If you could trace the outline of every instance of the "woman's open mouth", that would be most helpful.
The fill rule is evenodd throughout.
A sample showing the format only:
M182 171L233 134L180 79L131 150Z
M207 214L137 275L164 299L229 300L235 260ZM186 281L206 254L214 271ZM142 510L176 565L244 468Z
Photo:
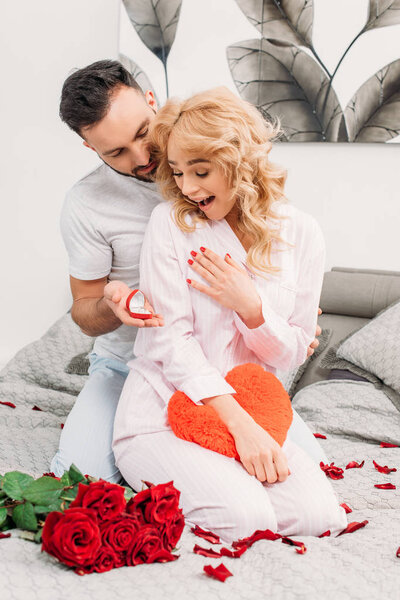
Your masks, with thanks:
M211 196L202 200L198 203L199 207L203 210L208 210L208 208L212 202L215 198L215 196Z

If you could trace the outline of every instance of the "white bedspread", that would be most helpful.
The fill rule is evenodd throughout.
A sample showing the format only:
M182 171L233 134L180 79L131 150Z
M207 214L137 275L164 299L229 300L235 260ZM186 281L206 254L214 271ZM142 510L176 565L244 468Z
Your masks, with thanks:
M239 559L204 558L191 552L195 543L207 548L211 546L186 528L179 544L180 558L172 563L126 567L106 573L80 577L46 554L42 554L38 545L19 539L15 530L12 538L0 540L0 599L5 600L70 600L139 598L146 600L173 598L221 600L225 598L249 600L265 598L276 600L361 600L387 598L398 600L400 596L400 558L396 558L396 551L400 544L400 448L379 448L380 441L400 444L400 414L383 392L366 383L331 381L318 383L303 389L294 397L293 404L313 431L328 435L321 441L329 459L342 468L352 460L365 461L364 468L346 470L343 479L332 482L341 502L346 502L354 511L348 515L349 522L368 520L368 526L353 533L334 538L294 537L306 544L307 552L302 556L292 547L277 541L259 541ZM41 339L21 350L2 372L0 378L0 400L15 403L16 410L0 404L0 473L16 469L38 476L49 469L50 461L57 447L60 428L85 380L84 376L66 374L64 369L72 357L90 349L92 341L81 333L66 314ZM223 583L211 579L203 573L203 564L217 566L221 561L234 574ZM398 468L397 472L384 476L373 467L373 459L379 464ZM379 490L373 484L390 482L398 486L396 490ZM32 411L34 404L43 411Z

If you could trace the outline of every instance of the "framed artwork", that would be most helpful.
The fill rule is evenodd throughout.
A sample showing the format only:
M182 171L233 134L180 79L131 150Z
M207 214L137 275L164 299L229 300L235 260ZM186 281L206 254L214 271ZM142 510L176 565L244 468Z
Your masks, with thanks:
M224 58L237 93L244 99L254 104L267 119L279 119L283 130L282 142L398 142L400 138L400 44L389 40L400 39L400 5L400 0L363 0L349 3L311 0L221 0L215 14L220 19L223 10L227 28L239 14L246 20L253 38L235 41L226 46ZM196 29L196 17L189 0L122 0L132 28L141 41L162 65L165 82L165 97L170 95L169 57L183 26L191 31L190 39L174 58L174 69L179 71L179 58L187 63L188 57L195 48L203 47L205 56L213 39L206 30ZM377 42L371 33L383 28L396 29L397 37L387 37L396 56L358 84L351 91L351 96L343 100L338 83L344 64L358 45L366 44L375 55L381 48L371 48ZM318 22L315 9L324 10L323 3L338 11L343 28L354 17L361 25L341 49L335 64L327 64L321 52L321 44L316 43ZM140 64L141 51L137 51L135 56L121 55L121 60L144 88L154 89ZM332 36L333 43L339 43L342 28L336 26ZM199 69L192 72L194 89L199 76ZM184 24L180 18L186 2L187 7ZM209 8L209 22L215 17ZM207 10L206 2L197 3ZM347 89L354 83L348 78Z

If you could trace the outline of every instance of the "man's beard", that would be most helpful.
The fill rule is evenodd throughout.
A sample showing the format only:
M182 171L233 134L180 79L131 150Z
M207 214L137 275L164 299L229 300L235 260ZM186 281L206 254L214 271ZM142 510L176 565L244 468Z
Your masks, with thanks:
M155 179L157 167L155 167L152 171L145 175L138 175L136 172L136 168L134 173L128 173L122 172L116 169L107 163L102 157L98 155L105 165L112 169L115 172L123 176L137 179L137 180L148 183L151 183L155 181ZM152 162L151 160L148 162Z

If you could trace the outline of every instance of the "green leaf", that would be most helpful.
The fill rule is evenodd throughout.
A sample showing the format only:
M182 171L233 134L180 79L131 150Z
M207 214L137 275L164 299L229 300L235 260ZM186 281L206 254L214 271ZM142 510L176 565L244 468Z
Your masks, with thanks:
M0 508L0 527L2 527L6 520L7 516L7 509L5 508Z
M8 515L6 518L5 522L0 527L0 531L2 532L7 531L11 529L15 529L15 525L10 516Z
M135 492L129 487L124 486L124 496L126 501L128 502L135 494Z
M69 504L71 502L75 499L78 493L79 483L76 483L73 488L65 490L64 489L61 495L60 498Z
M34 481L33 477L27 474L17 471L13 471L5 474L2 483L2 487L4 492L11 498L15 500L22 500L24 497L24 492L27 487Z
M43 527L40 527L38 531L36 533L34 537L34 542L39 544L43 541L42 540Z
M68 486L72 485L73 482L72 482L68 472L63 472L65 473L61 476L60 481L63 485L64 486Z
M63 490L63 486L60 481L49 476L43 476L30 484L24 492L23 497L31 503L45 506L54 503L59 497Z
M35 531L37 530L38 526L37 520L34 511L33 505L29 502L25 502L24 504L18 505L14 508L12 513L12 517L17 527L24 530Z
M57 501L49 505L36 505L34 506L34 510L35 514L42 515L46 515L51 512L56 511L60 512L62 509L61 504L62 506L62 501L63 500L59 499Z
M72 484L85 481L85 477L84 476L78 468L73 464L71 464L68 474L70 478Z

